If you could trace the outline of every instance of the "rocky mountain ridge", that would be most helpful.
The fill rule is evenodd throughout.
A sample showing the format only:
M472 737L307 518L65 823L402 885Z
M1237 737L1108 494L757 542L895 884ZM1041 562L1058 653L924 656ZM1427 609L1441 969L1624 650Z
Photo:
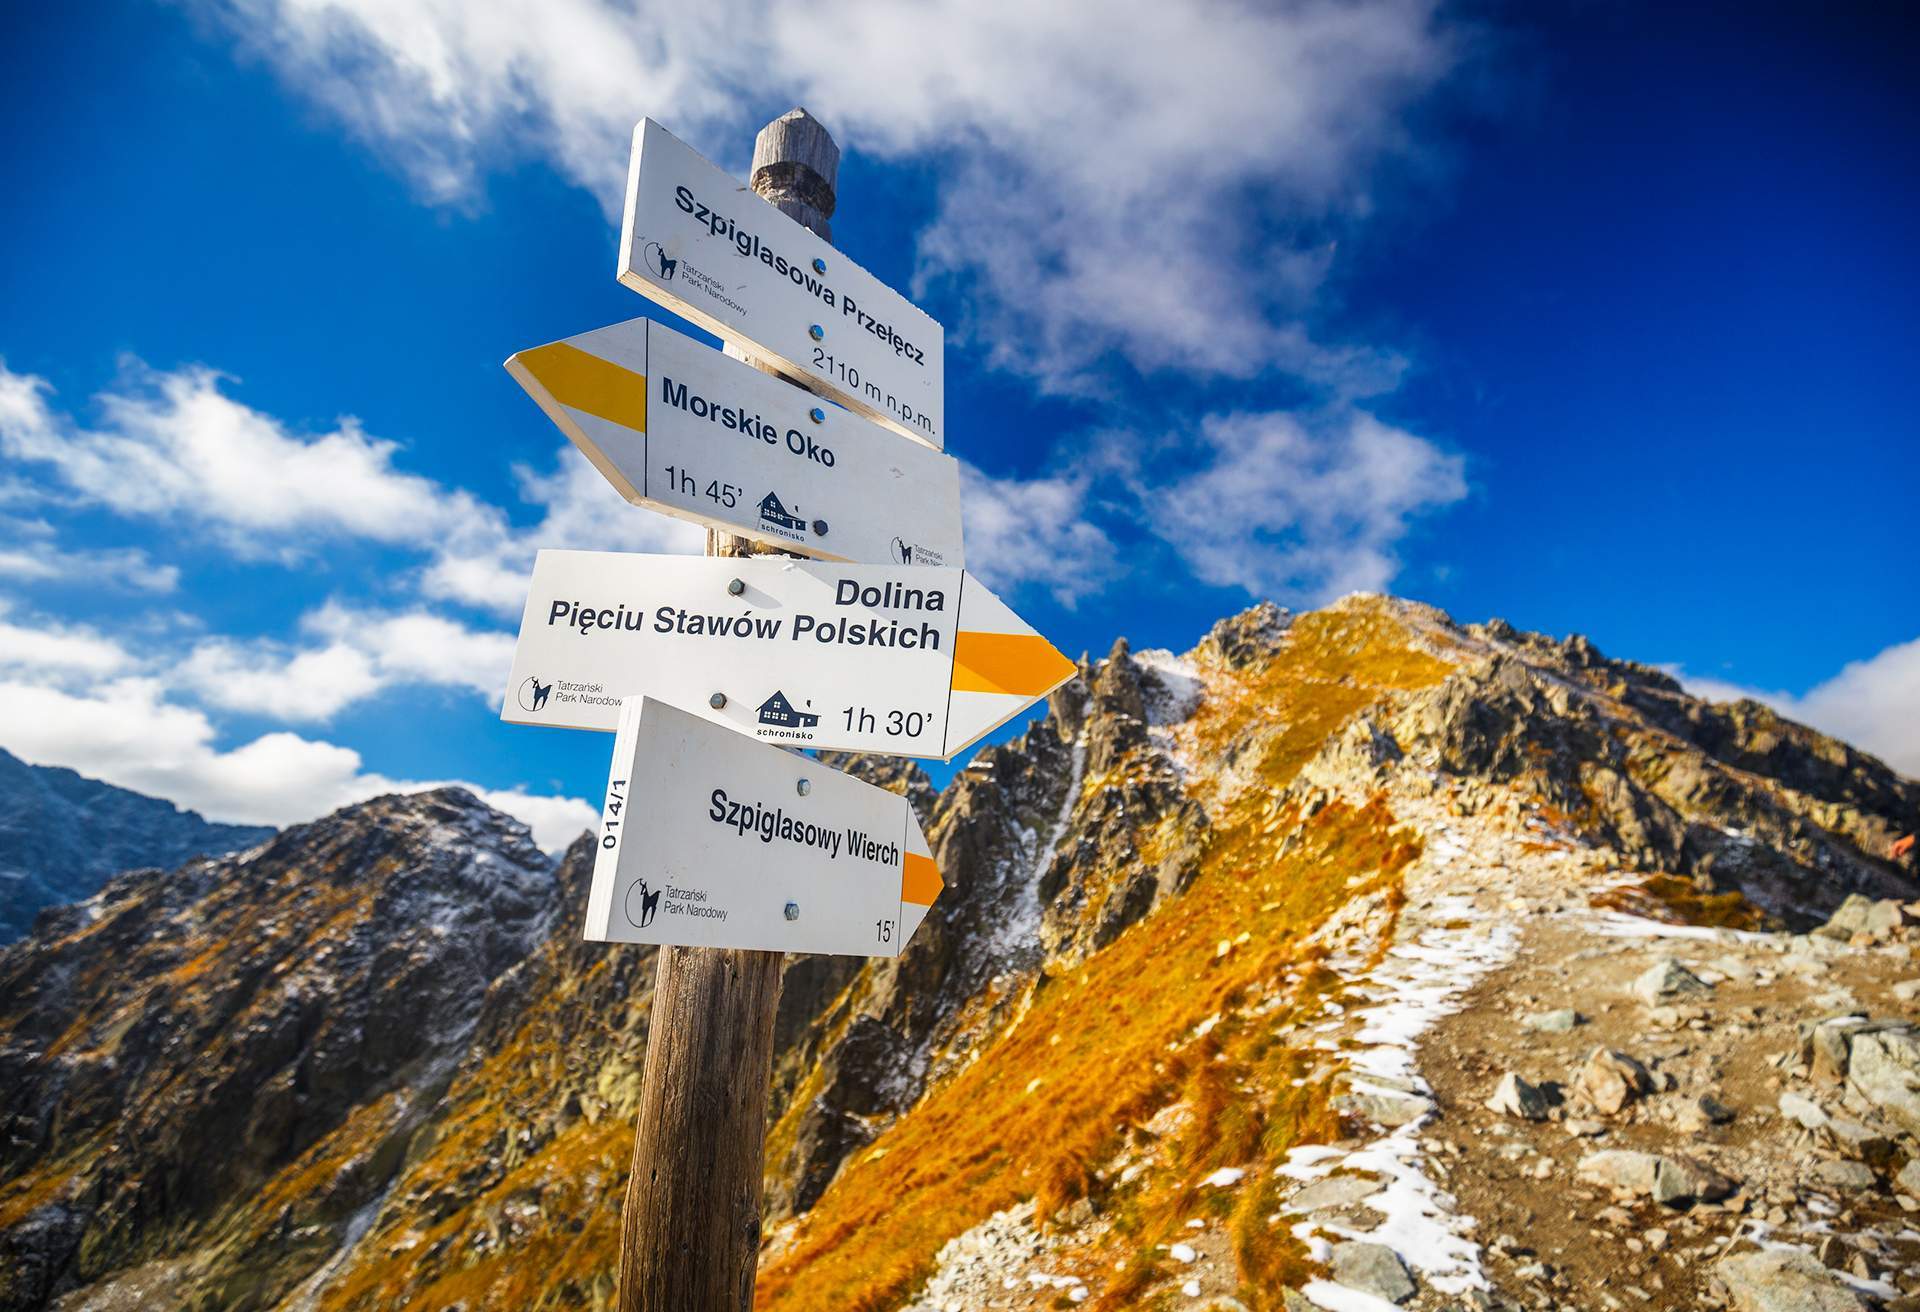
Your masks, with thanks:
M1493 623L1466 627L1415 603L1360 596L1299 617L1266 605L1224 621L1185 655L1114 648L1053 697L1049 715L935 792L911 764L837 759L914 798L949 887L900 960L789 959L779 1023L760 1302L765 1308L1320 1307L1671 1306L1745 1297L1735 1280L1686 1278L1647 1243L1779 1265L1764 1279L1835 1295L1781 1252L1823 1264L1816 1205L1771 1180L1806 1154L1778 1111L1865 1127L1867 1190L1837 1259L1845 1298L1894 1302L1920 1272L1920 1253L1891 1226L1914 1133L1846 1082L1812 1088L1813 1063L1775 1065L1779 1091L1724 1078L1748 1041L1797 1054L1800 1021L1894 1069L1906 932L1875 899L1914 897L1913 869L1885 855L1920 819L1920 787L1860 753L1754 706L1699 703L1661 672ZM453 792L372 803L281 836L255 857L119 881L0 957L0 1090L13 1114L0 1155L0 1307L570 1308L606 1305L651 986L652 953L578 940L589 847L548 863L514 823ZM1674 959L1711 987L1701 996L1642 1002L1626 978ZM1543 1187L1586 1216L1584 1266L1538 1207ZM1874 920L1877 937L1807 935L1835 913ZM1805 990L1800 966L1755 965L1778 946L1834 975ZM1587 1017L1563 1039L1527 1027L1535 1010ZM1828 1003L1867 1012L1860 1024L1818 1030ZM197 1159L211 1117L235 1144ZM1609 1113L1605 1071L1632 1088Z
M252 847L276 832L270 827L214 823L169 802L117 787L62 768L30 765L0 748L0 945L24 936L41 910L89 897L113 874L139 868L171 868L196 855L218 856Z

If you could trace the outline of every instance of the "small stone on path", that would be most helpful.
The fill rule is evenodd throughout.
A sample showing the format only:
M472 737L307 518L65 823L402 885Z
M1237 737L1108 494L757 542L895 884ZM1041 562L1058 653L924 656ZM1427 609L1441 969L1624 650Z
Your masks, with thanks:
M1413 1278L1397 1253L1386 1245L1362 1241L1347 1241L1332 1245L1329 1265L1334 1280L1340 1284L1397 1304L1412 1298L1417 1291Z

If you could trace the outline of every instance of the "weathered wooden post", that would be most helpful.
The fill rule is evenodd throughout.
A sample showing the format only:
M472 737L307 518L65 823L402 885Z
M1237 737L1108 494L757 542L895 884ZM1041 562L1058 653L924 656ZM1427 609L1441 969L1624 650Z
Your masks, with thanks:
M762 1177L774 1029L784 955L774 952L669 946L660 948L630 1178L623 1209L617 1296L619 1312L744 1312L752 1306L761 1230ZM757 136L750 182L755 192L828 241L840 150L825 129L803 109L795 109L769 123ZM748 556L756 550L746 539L709 529L708 556Z

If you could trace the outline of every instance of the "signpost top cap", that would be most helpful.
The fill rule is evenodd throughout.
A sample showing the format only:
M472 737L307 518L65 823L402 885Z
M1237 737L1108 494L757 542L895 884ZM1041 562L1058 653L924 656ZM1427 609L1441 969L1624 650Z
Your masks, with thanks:
M767 124L756 137L750 181L754 191L827 240L831 240L827 222L834 212L840 150L823 125L802 107L796 107Z

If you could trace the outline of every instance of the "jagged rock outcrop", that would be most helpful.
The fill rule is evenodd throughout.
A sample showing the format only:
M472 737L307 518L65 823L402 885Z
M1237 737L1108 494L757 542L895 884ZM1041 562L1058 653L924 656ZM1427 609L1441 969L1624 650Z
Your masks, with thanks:
M1558 643L1495 622L1465 630L1488 645L1436 690L1412 700L1393 722L1394 738L1423 764L1457 776L1502 783L1522 779L1563 816L1563 826L1595 838L1637 865L1695 879L1704 893L1739 892L1762 909L1802 927L1817 923L1852 892L1887 898L1911 888L1911 873L1898 873L1884 857L1894 837L1911 830L1920 788L1876 760L1748 702L1719 707L1688 696L1660 670L1603 657L1582 637Z

